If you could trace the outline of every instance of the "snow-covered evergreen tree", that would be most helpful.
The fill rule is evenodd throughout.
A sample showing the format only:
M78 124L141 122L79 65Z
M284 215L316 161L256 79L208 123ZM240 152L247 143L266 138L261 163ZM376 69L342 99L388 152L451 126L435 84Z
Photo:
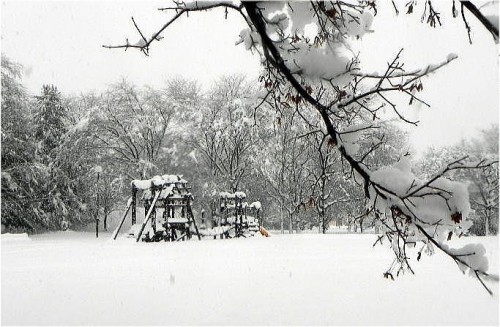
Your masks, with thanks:
M1 177L2 183L1 200L1 214L2 224L9 230L15 229L32 231L42 218L30 208L30 204L34 197L33 184L37 183L38 169L33 169L34 161L35 143L30 129L26 127L31 125L28 94L20 81L22 73L22 66L12 61L2 54L1 63L1 81L2 93L1 110L2 114L1 125Z
M61 144L61 139L67 129L67 110L63 105L62 96L55 85L44 85L42 89L42 94L35 97L34 114L34 120L35 124L34 133L35 138L39 143L39 150L41 155L50 156L50 152L56 148Z

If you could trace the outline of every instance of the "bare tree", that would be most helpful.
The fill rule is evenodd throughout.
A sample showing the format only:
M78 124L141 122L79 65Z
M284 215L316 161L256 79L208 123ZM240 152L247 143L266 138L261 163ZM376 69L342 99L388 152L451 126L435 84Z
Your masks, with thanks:
M299 138L307 128L303 123L295 110L289 106L280 107L275 104L275 108L279 109L275 113L275 118L268 128L272 128L272 131L266 140L267 144L260 149L259 157L264 158L260 165L260 170L265 180L269 196L274 199L279 203L280 211L280 221L281 233L284 230L285 214L288 221L289 232L293 234L294 226L294 219L301 208L305 206L305 199L308 191L306 182L307 174L307 168L311 158L308 155L308 145L305 139Z
M253 117L250 106L245 103L245 98L249 97L252 90L243 75L222 76L214 85L209 93L205 102L205 107L200 110L201 116L196 128L200 132L191 142L195 148L201 152L203 160L209 168L211 176L216 179L219 186L234 192L239 189L243 180L250 174L251 156L254 140Z
M307 169L310 196L304 207L314 207L318 216L318 225L321 233L325 234L332 217L332 208L339 204L344 204L347 202L356 202L356 194L350 194L346 191L344 178L342 168L341 159L339 155L332 146L328 144L327 139L328 135L318 132L306 134L308 142L309 154L311 157L311 163Z
M118 168L126 165L127 169L123 170L123 174L128 174L128 178L144 178L150 175L161 156L165 155L162 151L167 135L170 131L173 114L175 109L173 104L164 92L148 89L140 90L125 81L114 85L99 98L97 105L91 108L86 118L87 122L83 129L92 130L91 134L102 153L102 160L112 163ZM134 166L136 170L129 170L130 166Z

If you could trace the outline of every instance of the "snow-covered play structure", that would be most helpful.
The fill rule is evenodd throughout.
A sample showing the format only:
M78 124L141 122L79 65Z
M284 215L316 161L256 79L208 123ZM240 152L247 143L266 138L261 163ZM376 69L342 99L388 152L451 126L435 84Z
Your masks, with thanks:
M130 210L132 226L126 236L148 242L189 240L195 235L200 241L202 236L209 236L225 238L253 236L260 229L259 220L261 209L261 202L254 202L249 205L245 202L246 194L242 192L229 193L225 192L219 193L218 202L218 209L212 213L211 224L206 224L203 214L200 228L198 228L192 209L193 197L191 193L191 188L186 180L177 175L164 175L145 180L132 180L131 185L132 195L128 201L126 210L118 226L114 232L112 238L116 239ZM137 222L138 205L144 206L144 218L142 222Z
M173 241L189 239L194 235L201 239L194 217L192 209L192 202L193 198L187 181L180 176L174 175L165 175L161 176L156 176L151 179L145 180L133 180L131 183L132 191L132 195L128 202L126 211L113 235L115 240L129 211L131 210L132 222L132 227L127 235L136 237L136 241L142 240L145 241ZM137 206L139 192L141 192L140 200L144 206L145 214L144 219L141 223L137 223Z
M217 203L212 213L212 230L216 230L221 238L243 237L252 236L259 230L260 225L259 221L261 210L261 203L257 201L249 204L245 201L247 195L243 192L238 192L232 193L224 192L220 192L217 201ZM217 235L214 234L215 239Z

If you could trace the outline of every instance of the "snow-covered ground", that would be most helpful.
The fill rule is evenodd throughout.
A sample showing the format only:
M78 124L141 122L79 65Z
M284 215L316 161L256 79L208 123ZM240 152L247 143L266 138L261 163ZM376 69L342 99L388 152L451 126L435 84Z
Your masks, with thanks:
M448 324L499 325L498 284L493 284L494 296L490 296L476 280L462 274L451 260L438 253L432 257L422 256L422 260L414 265L416 275L407 274L393 281L381 277L392 261L391 251L383 245L372 248L376 235L342 234L320 235L316 234L274 235L269 238L258 236L246 239L189 241L177 243L136 243L131 239L109 240L110 234L103 234L96 240L92 233L67 232L27 237L2 235L1 261L1 325L19 324L40 325L198 325L202 324L261 325L291 324L310 325L341 325L350 324L373 325L435 325ZM498 237L474 239L487 246L491 272L498 273Z

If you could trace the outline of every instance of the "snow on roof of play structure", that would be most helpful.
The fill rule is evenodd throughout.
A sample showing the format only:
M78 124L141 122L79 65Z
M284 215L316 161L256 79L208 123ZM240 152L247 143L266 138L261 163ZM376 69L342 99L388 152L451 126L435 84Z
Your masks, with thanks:
M177 183L175 182L183 183L187 183L187 181L182 178L184 176L182 175L164 175L160 177L167 182L165 183Z
M234 193L235 197L240 198L246 198L246 194L243 192L236 192Z
M151 187L151 180L132 180L131 185L136 188L139 189L143 190L148 189Z
M237 192L233 193L225 192L220 192L219 195L222 198L226 198L230 199L237 198L242 199L246 198L246 194L243 192Z
M164 175L160 176L154 176L153 178L145 180L132 180L131 185L138 189L143 190L144 190L148 189L152 187L152 185L156 186L160 186L177 183L179 183L184 184L188 182L182 178L182 175Z
M261 205L260 201L257 201L252 203L248 206L251 208L256 208L254 209L259 210L261 209Z
M219 192L219 196L222 198L227 198L231 197L232 194L231 193L222 191L223 192Z
M168 223L172 223L173 224L178 223L176 224L183 223L188 223L188 219L186 218L180 217L177 217L173 218L168 218Z

